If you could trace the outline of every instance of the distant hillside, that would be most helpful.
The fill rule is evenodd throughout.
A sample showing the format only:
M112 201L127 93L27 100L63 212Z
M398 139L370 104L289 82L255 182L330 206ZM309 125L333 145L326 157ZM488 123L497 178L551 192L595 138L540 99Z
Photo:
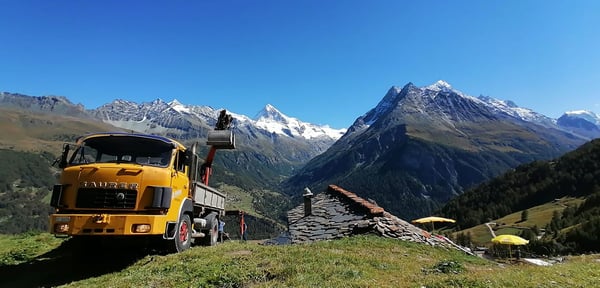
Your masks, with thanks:
M522 165L455 198L448 202L440 211L444 215L454 218L465 228L482 223L488 219L495 219L511 213L567 196L577 197L588 196L600 189L600 138L587 143L576 150L554 160L548 161L537 161Z
M48 215L54 210L49 205L49 195L53 184L55 184L56 178L53 173L57 172L49 167L55 157L51 154L46 152L40 153L23 152L0 149L0 163L5 163L5 165L0 165L0 233L21 233L29 231L47 231L48 219Z
M533 207L553 202L557 199L565 197L576 197L584 199L580 205L571 205L559 210L554 210L552 215L547 215L546 223L545 230L544 237L538 240L525 231L521 231L524 237L533 239L532 247L542 247L541 251L560 253L578 253L600 251L600 138L587 143L576 150L552 161L538 161L518 167L455 198L445 205L438 213L457 220L461 228L468 228L486 222L503 217L512 213L527 211Z
M91 118L85 110L84 106L80 104L75 104L70 101L64 96L31 96L15 93L2 92L0 95L0 102L4 108L15 109L37 113L43 113L52 114L82 118Z
M81 135L93 132L114 131L124 131L121 129L100 121L87 118L75 117L49 111L35 111L23 110L23 108L8 108L3 105L0 109L0 132L4 136L0 138L0 149L5 149L19 151L34 151L38 152L47 151L57 156L60 152L64 142L72 142Z

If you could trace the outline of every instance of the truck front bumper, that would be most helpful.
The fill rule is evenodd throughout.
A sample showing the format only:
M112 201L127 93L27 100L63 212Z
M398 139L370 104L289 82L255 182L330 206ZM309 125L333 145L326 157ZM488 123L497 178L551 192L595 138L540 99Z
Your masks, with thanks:
M52 214L50 217L50 232L56 235L70 236L89 235L160 235L165 233L167 217L163 215L116 214Z

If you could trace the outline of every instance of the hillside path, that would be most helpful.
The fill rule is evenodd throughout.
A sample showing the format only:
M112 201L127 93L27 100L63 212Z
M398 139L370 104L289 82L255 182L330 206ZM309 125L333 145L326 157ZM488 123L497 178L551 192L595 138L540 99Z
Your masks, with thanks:
M490 224L494 224L494 225L497 223L488 222L490 223L485 223L485 224L488 228L493 239L494 238L496 237L495 233L490 225Z

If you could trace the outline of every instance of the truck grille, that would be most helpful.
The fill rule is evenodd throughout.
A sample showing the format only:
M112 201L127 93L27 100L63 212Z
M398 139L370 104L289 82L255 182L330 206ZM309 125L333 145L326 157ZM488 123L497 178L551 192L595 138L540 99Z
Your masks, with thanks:
M137 190L116 189L94 188L79 188L76 203L76 208L118 208L131 209L135 208L137 196Z

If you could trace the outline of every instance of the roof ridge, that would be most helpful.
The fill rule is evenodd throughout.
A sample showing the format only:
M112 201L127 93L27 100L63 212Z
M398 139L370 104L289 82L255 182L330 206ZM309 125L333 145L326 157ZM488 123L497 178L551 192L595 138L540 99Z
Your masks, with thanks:
M331 192L337 192L338 195L341 195L353 202L367 209L370 215L375 216L381 216L385 211L383 208L372 202L364 199L360 197L356 194L352 192L346 190L336 185L329 185L327 190Z

